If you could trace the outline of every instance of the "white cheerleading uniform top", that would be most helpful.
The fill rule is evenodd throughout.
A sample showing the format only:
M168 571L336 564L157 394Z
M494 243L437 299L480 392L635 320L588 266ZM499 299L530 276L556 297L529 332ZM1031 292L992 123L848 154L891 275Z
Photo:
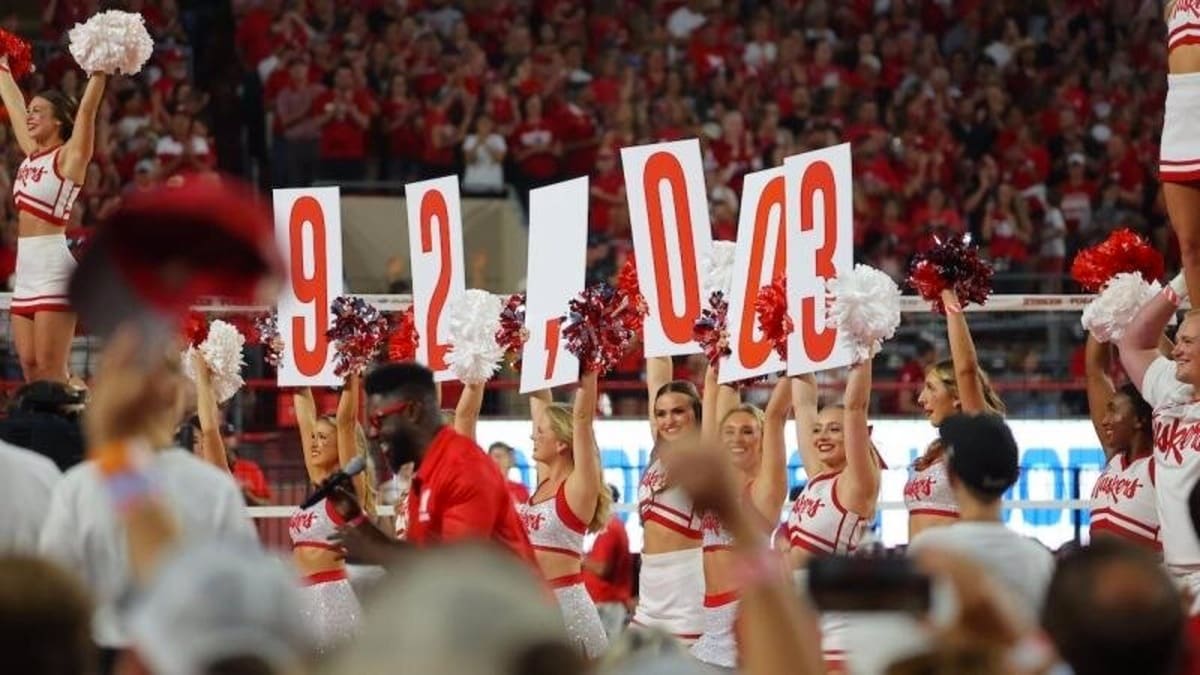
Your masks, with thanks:
M1192 44L1200 44L1200 3L1195 0L1176 0L1175 5L1171 13L1167 18L1167 32L1168 52L1180 46Z
M81 187L59 173L55 162L62 145L51 150L28 155L19 166L13 185L14 202L18 211L24 211L32 214L55 225L65 226L70 218L71 210L78 195Z
M1200 567L1200 543L1194 530L1188 508L1189 494L1200 476L1200 403L1194 402L1194 388L1175 379L1175 364L1161 355L1148 368L1142 381L1141 394L1154 408L1153 428L1154 434L1155 494L1160 526L1159 535L1166 563L1171 566Z
M788 538L792 545L817 555L836 554L846 555L855 552L869 520L845 509L837 500L835 487L841 471L821 475L811 479L793 505L787 521Z
M910 515L932 515L958 518L959 510L949 482L944 458L940 458L923 469L918 470L914 467L904 487L904 502Z
M666 487L667 476L660 461L655 460L644 474L639 486L638 500L640 517L643 522L655 522L693 539L702 539L700 514L697 513L689 496L678 486Z
M554 496L535 503L532 499L527 503L518 505L517 509L534 551L545 551L581 557L587 525L572 512L566 499L564 481L555 492Z
M330 541L339 526L344 525L346 521L338 514L329 499L323 499L308 509L298 510L291 516L289 523L289 532L293 548L312 547L341 552L341 547Z
M1156 472L1153 457L1143 457L1128 463L1124 454L1117 454L1109 462L1095 484L1091 497L1092 501L1090 532L1093 539L1100 532L1111 534L1161 551L1159 519L1154 492Z
M728 550L733 544L733 537L724 527L719 517L712 511L704 511L701 520L702 550L706 553L713 551Z

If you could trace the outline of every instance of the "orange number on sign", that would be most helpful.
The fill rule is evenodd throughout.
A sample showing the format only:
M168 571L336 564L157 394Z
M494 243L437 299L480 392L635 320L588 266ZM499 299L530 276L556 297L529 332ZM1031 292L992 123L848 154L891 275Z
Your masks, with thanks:
M647 159L643 179L643 188L645 193L656 290L661 324L667 339L676 344L683 344L693 340L693 329L701 311L697 260L687 199L687 186L680 163L672 154L658 151ZM677 311L671 290L664 212L659 187L664 179L669 184L680 246L680 265L683 277L684 305L681 311Z
M424 255L433 251L432 222L435 217L438 221L439 256L438 275L425 319L424 337L428 344L428 365L435 373L446 370L446 358L449 346L438 341L438 326L449 293L452 269L450 231L448 208L444 197L438 189L425 192L420 205L420 235L421 251Z
M815 274L824 280L836 276L834 257L837 247L836 185L832 168L825 161L817 161L806 167L800 186L800 228L802 232L814 230L814 196L819 190L822 194L824 205L824 243L815 256ZM801 304L800 329L805 352L811 360L819 362L829 357L835 347L836 329L831 325L822 330L817 329L817 317L825 315L825 300L822 293L819 314L816 305L817 298L803 298Z
M741 313L738 352L743 366L748 369L757 368L765 362L772 350L772 344L765 339L754 335L757 322L755 301L764 277L762 273L767 250L766 240L769 226L769 218L772 207L777 207L781 216L775 246L775 254L772 261L771 273L764 278L772 280L786 268L785 230L782 226L785 194L784 178L778 175L767 183L760 195L753 225L753 240Z
M289 219L289 230L291 281L293 292L299 303L313 305L314 344L308 345L306 319L302 316L292 316L292 339L295 362L298 370L302 375L311 377L319 374L326 364L329 344L326 334L329 316L328 279L326 248L326 228L323 211L319 202L312 197L302 196L294 202ZM312 229L312 250L305 251L303 245L303 231L306 224ZM310 256L312 261L312 276L305 276L303 263L306 256Z
M547 353L547 357L544 378L549 381L553 374L555 368L557 356L559 350L560 338L561 316L556 318L548 319L545 326L545 344Z

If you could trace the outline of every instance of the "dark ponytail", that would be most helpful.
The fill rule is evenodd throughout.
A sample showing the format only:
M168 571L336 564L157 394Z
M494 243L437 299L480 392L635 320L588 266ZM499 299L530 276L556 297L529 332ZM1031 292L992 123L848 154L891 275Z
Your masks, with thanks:
M75 99L60 91L54 90L47 90L36 95L51 104L54 110L53 114L55 119L60 122L60 136L64 142L70 139L73 132L74 123L78 108L78 103Z

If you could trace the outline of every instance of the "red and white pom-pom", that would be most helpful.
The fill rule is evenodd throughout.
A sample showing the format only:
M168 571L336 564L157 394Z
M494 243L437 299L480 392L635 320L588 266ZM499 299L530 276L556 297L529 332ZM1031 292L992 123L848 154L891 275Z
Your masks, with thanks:
M341 377L364 372L387 339L389 332L389 323L379 310L361 298L352 296L338 296L331 305L331 311L334 316L333 326L327 331L327 337L336 343L335 374Z
M759 327L764 338L772 344L780 357L786 360L788 339L794 328L788 312L786 276L779 276L769 284L761 288L755 300L755 306Z
M732 271L736 249L736 243L727 241L713 241L711 249L702 262L701 269L704 288L704 297L711 298L714 293L721 293L726 299L731 292L732 280Z
M972 303L983 305L990 294L993 271L992 266L981 258L977 247L969 245L969 238L953 238L943 242L939 240L933 248L914 259L907 283L925 299L932 302L933 309L939 313L945 314L945 308L941 299L941 292L952 288L963 308Z
M1071 276L1087 292L1097 293L1111 279L1121 273L1138 273L1148 282L1154 282L1162 278L1165 268L1163 257L1149 242L1129 229L1122 228L1113 232L1100 244L1080 251L1072 263Z
M257 318L254 325L257 343L263 346L265 351L264 360L273 367L279 367L285 345L278 329L276 313L272 313Z
M498 369L505 350L495 341L500 322L499 317L503 306L500 298L492 293L477 289L469 289L452 300L446 307L448 325L447 333L450 350L446 357L448 367L460 381L470 384L483 383L490 379Z
M152 54L154 43L146 29L143 17L138 13L110 10L94 15L82 24L76 24L68 33L69 43L68 48L78 65L87 73L96 73L133 75L139 72Z
M1123 272L1117 274L1107 283L1097 297L1084 308L1081 319L1081 325L1102 343L1113 342L1120 340L1129 324L1141 306L1161 291L1161 286L1157 281L1148 282L1137 272Z
M589 287L570 301L568 314L561 330L561 334L568 350L579 358L582 368L589 372L606 373L622 359L635 335L622 317L626 301L617 291L607 284L601 283Z
M31 47L29 43L13 33L0 29L0 56L8 56L8 68L14 78L18 80L34 70Z
M203 313L190 310L184 322L183 332L186 343L191 347L198 347L207 338L209 329L209 322L207 318Z
M848 339L854 351L853 362L858 363L870 360L883 341L891 338L900 322L900 291L895 282L886 274L876 268L858 264L850 272L826 281L826 286L830 301L828 308L829 317L840 333Z
M640 289L637 273L635 257L631 253L627 258L619 273L615 291L619 304L623 305L619 318L628 329L636 333L641 331L648 308Z
M218 403L226 402L245 384L240 371L244 364L243 353L245 338L231 323L217 319L208 324L204 339L198 344L190 345L186 351L183 360L185 374L195 382L196 376L193 359L197 355L205 361L211 373L211 380L213 391Z
M719 291L711 294L708 302L709 306L701 310L701 315L694 325L693 334L694 338L700 345L711 366L718 367L721 360L731 354L731 350L728 344L728 335L727 322L728 304L723 294Z
M419 335L415 325L415 309L411 306L394 316L387 344L387 359L391 362L405 362L415 360L417 350L419 346Z
M500 312L499 319L499 327L495 335L495 341L505 352L507 358L514 369L520 371L521 357L524 344L528 338L528 332L525 326L525 292L510 295L506 300Z

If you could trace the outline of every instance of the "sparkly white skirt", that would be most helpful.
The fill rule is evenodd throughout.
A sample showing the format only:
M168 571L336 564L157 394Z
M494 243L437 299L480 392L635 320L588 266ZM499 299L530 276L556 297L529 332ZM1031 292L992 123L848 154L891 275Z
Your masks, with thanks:
M305 621L316 644L318 653L325 653L353 636L357 629L362 613L360 604L344 571L314 575L304 579L301 594Z
M655 627L674 634L680 641L689 646L699 638L703 631L703 615L704 577L701 548L658 554L643 554L639 578L639 590L638 603L631 623L633 627Z
M595 605L578 575L574 575L561 581L555 580L550 581L561 610L569 638L588 658L595 659L604 655L608 647L607 636Z
M704 633L691 648L691 654L704 663L725 668L736 668L738 660L738 651L735 633L735 623L740 599L733 593L705 597L704 614Z

